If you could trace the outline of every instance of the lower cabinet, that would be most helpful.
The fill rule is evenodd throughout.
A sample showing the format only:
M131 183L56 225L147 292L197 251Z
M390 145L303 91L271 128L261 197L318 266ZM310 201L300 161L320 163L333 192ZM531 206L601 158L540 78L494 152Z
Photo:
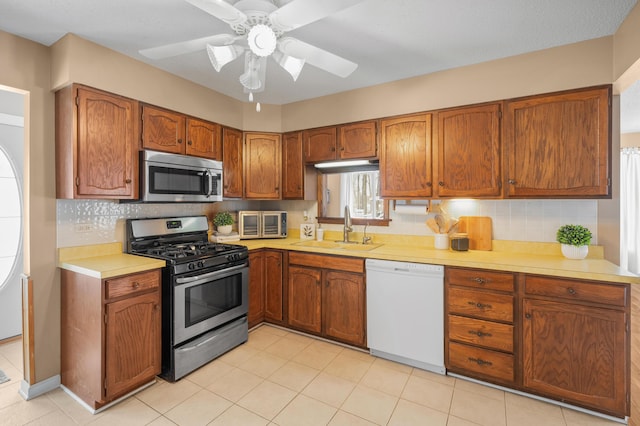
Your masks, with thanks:
M161 371L161 295L160 291L161 275L160 270L155 270L106 279L101 279L66 270L61 270L61 383L94 410L149 382Z
M249 276L249 305L248 322L250 328L264 321L276 323L282 323L284 319L283 290L283 252L278 250L258 250L249 252L250 271Z
M446 366L449 371L481 380L494 383L622 418L630 414L630 344L629 325L630 305L629 284L623 284L544 276L448 267L445 274L447 323L445 353Z
M329 256L295 252L290 252L288 274L288 326L360 347L366 347L366 292L364 270L364 259L338 256Z

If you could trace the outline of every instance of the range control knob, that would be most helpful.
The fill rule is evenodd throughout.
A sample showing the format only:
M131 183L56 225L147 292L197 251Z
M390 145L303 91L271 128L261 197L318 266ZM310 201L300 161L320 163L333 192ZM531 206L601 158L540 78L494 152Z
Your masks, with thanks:
M188 265L188 269L190 270L194 270L196 266L194 263L189 263Z
M197 265L199 268L203 268L204 267L204 263L203 261L199 261L198 260Z

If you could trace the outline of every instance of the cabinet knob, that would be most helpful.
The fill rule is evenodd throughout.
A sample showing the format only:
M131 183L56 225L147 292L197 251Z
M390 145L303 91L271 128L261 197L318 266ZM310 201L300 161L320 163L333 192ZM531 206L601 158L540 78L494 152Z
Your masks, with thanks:
M492 334L490 333L483 332L481 331L469 330L468 333L474 335L481 338L484 337L492 337Z
M140 286L141 285L137 282L134 282L133 281L132 286L134 289L138 289Z
M181 138L180 138L177 140L178 144L182 144L182 142L183 142Z
M491 308L492 308L492 305L490 304L485 304L478 302L469 301L468 304L476 307L480 309Z
M516 184L516 180L514 179L508 179L508 183L514 185Z
M125 182L127 184L129 184L133 181L130 179L126 179Z
M573 288L569 287L567 290L568 293L572 295L575 295L576 293L576 292Z
M531 315L530 313L526 313L525 316L526 319L531 319Z
M188 145L192 145L192 141L190 139L187 143Z
M478 277L473 277L475 278L471 278L471 282L472 281L476 283L481 284L481 285L486 283L486 280L484 278Z
M440 187L444 187L444 183L443 181L439 181L438 184Z

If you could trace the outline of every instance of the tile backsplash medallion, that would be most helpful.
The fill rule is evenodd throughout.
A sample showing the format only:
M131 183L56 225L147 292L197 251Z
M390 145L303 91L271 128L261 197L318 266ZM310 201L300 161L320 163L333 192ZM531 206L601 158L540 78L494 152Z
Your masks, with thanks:
M289 212L288 229L299 229L305 210L311 223L316 216L317 206L316 201L226 201L209 204L144 204L97 200L57 200L57 247L64 247L115 242L125 242L125 219L132 218L183 216L205 214L211 220L215 212L223 210L235 212L239 210L285 210ZM555 242L556 229L565 224L580 224L590 229L593 235L592 244L597 244L597 200L463 200L440 200L440 204L450 216L490 216L493 222L493 239L544 242ZM434 235L424 222L434 214L427 214L424 209L417 208L408 212L394 211L392 202L390 208L390 227L370 227L367 232L385 234ZM342 225L321 225L328 230L342 230ZM354 226L354 231L361 232L363 226Z

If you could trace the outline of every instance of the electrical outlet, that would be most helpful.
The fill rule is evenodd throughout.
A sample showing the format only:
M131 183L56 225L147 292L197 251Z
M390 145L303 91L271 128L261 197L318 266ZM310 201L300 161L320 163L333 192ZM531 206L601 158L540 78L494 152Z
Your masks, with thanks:
M83 233L90 232L93 230L93 226L89 223L76 223L74 226L74 231L78 233Z

